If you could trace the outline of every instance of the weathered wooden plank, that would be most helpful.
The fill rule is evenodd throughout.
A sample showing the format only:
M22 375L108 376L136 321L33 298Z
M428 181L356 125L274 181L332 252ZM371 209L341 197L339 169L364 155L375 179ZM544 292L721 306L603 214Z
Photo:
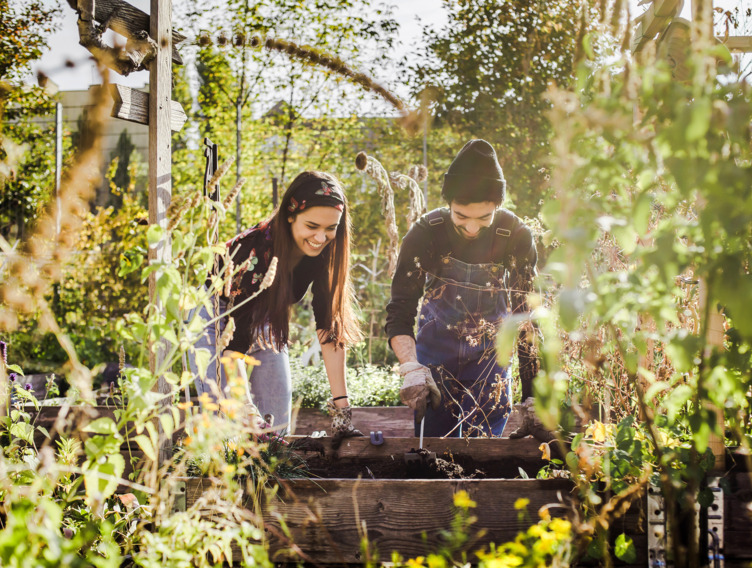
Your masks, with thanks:
M150 65L148 106L149 126L149 183L148 202L149 224L164 229L163 235L156 244L148 249L149 263L169 263L171 259L171 249L167 213L171 202L172 186L171 168L172 164L171 125L172 65L170 57L172 23L172 1L150 0L149 34L159 47L155 58ZM171 387L164 377L163 360L170 346L163 338L150 348L150 370L159 377L154 389L162 395L160 402L161 412L167 412L171 403L169 395ZM149 298L159 313L163 313L165 309L157 292L157 281L161 276L161 270L149 273ZM159 464L163 463L170 459L172 452L171 441L166 438L160 422L158 426L159 436Z
M542 453L539 447L541 442L533 438L512 439L504 438L472 438L466 440L462 438L424 438L422 447L437 454L462 455L470 455L479 463L495 461L512 458L527 461L541 461ZM404 459L404 454L419 447L419 439L415 437L385 437L382 445L372 445L369 437L347 438L338 449L334 450L326 438L320 439L322 443L313 447L312 451L323 449L327 458L340 460L351 459ZM301 436L291 436L290 440L301 448L306 446L299 443L307 438ZM301 449L301 453L306 454L305 450Z
M752 560L752 544L750 540L752 533L752 472L741 472L732 474L727 474L730 484L731 493L724 496L724 550L726 558L742 559L748 561Z
M490 542L499 543L514 539L518 532L537 521L537 509L566 500L573 484L563 480L397 480L301 479L288 481L279 497L267 502L264 507L265 529L273 559L283 561L288 544L283 537L279 517L284 518L294 543L310 558L321 564L362 563L359 531L364 522L369 542L380 551L381 559L388 559L394 550L406 557L413 557L435 551L442 542L441 532L449 529L454 516L453 495L463 489L479 506L471 511L477 518L473 531L485 530L485 535L470 539L466 550L475 550ZM186 478L187 506L191 506L211 484L208 480ZM513 502L523 496L530 499L529 509L531 520L519 520ZM561 509L551 508L551 514L563 513Z
M752 36L731 36L727 38L719 37L717 39L720 43L724 44L729 51L734 52L752 52Z
M150 22L149 15L123 0L96 0L95 7L94 19L101 24L107 23L107 27L129 39L140 39L140 34L145 33L150 34ZM171 31L172 39L172 60L177 64L184 64L176 48L177 44L185 40L187 37L175 31ZM77 0L67 0L73 9L78 10Z
M637 18L634 23L637 24L632 41L632 48L633 52L637 52L641 50L647 42L655 38L658 34L664 30L673 17L680 13L684 3L684 0L654 0L652 4L647 11Z
M321 563L356 563L362 561L360 546L360 527L364 527L369 541L386 560L394 550L406 557L413 557L435 551L442 542L441 532L449 529L454 516L453 495L464 489L479 506L472 511L477 520L472 529L486 531L484 535L471 540L466 549L475 550L490 542L504 542L514 539L518 532L531 524L529 520L519 521L513 503L522 495L530 500L531 518L537 520L536 511L545 505L558 503L560 499L565 499L572 487L570 483L559 480L544 481L532 480L479 480L461 481L439 480L302 480L289 483L281 498L267 503L265 515L272 558L277 559L287 545L278 537L280 526L275 514L282 514L291 533L293 542L312 558Z
M413 412L409 407L403 406L394 407L353 407L353 425L367 435L371 432L381 431L385 437L410 437L414 435ZM331 431L331 419L318 409L300 408L294 427L294 433L300 435L310 434L316 431ZM513 412L510 416L504 431L504 435L517 429L521 423L521 417L519 413Z
M149 125L149 94L123 85L113 84L109 86L113 100L113 105L111 116L132 122L145 125ZM170 129L174 132L180 131L187 120L186 114L180 103L176 101L170 101Z

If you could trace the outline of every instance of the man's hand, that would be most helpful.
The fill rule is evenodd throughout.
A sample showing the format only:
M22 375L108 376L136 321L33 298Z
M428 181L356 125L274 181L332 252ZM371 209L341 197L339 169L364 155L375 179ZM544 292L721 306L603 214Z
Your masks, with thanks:
M354 428L352 424L352 407L348 406L343 408L337 408L332 399L327 402L328 410L332 420L332 445L336 450L345 438L363 436L362 432Z
M416 412L416 419L419 421L423 419L427 405L430 401L432 408L437 409L441 401L441 394L432 377L430 369L423 365L417 362L408 362L400 365L400 373L404 379L400 392L401 401Z

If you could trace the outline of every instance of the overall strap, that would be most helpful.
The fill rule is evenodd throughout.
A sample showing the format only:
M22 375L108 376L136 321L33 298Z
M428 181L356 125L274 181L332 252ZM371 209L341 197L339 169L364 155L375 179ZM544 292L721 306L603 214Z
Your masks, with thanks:
M449 235L447 233L448 228L444 218L443 211L442 209L435 209L427 214L427 218L428 224L431 229L431 234L434 240L434 250L448 252L450 249Z
M507 210L503 209L496 214L499 216L499 221L493 224L495 233L490 256L490 262L495 263L503 263L509 251L513 235L515 231L520 223L519 218Z

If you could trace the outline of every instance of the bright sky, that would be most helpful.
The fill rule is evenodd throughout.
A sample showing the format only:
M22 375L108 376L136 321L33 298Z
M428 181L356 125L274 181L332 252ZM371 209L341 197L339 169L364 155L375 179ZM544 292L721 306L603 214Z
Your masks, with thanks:
M89 85L101 82L94 66L90 61L90 53L78 43L78 36L75 13L64 1L59 0L64 14L62 29L49 40L50 49L34 67L34 73L40 70L46 74L63 90L86 90ZM421 27L417 19L418 15L423 23L439 26L447 20L441 5L441 0L396 0L393 6L395 17L401 25L400 36L405 47L420 35ZM117 83L139 88L148 82L148 71L134 73L127 77L117 77ZM150 0L128 0L130 4L148 13L150 6ZM76 65L72 68L65 68L65 60L72 60Z

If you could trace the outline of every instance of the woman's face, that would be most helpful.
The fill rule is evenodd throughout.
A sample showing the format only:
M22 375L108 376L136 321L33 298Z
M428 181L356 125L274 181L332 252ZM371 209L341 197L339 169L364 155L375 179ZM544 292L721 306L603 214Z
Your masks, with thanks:
M342 213L334 207L322 206L316 206L302 211L295 217L288 217L288 221L291 225L292 238L300 251L303 255L313 257L318 256L335 237Z

